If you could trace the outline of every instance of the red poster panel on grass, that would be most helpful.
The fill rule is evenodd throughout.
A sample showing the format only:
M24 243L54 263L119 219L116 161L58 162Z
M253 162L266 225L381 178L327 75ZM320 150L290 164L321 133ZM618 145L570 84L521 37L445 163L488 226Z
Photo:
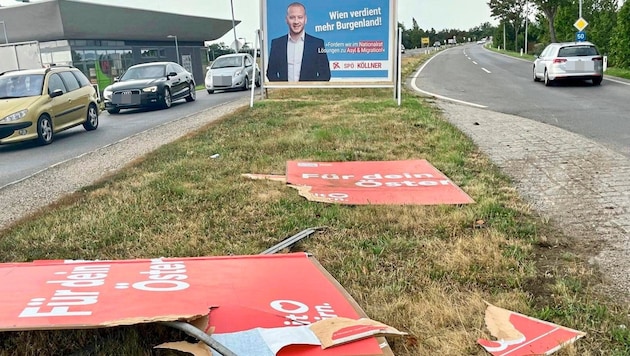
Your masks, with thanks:
M585 333L527 316L491 305L489 305L485 315L486 324L492 335L501 339L494 341L479 339L478 343L487 351L494 356L517 356L540 355L549 355L566 345L572 343L585 335Z
M421 205L442 204L462 204L473 203L472 199L449 179L425 160L407 160L401 161L330 162L311 162L291 161L287 162L287 182L295 186L300 190L300 194L310 200L346 204L417 204Z
M354 301L315 259L303 253L289 254L244 256L152 259L111 261L38 261L31 263L14 263L0 264L0 273L3 282L0 288L0 331L24 330L92 328L153 322L158 321L187 320L210 314L210 324L219 333L242 331L258 327L269 328L309 324L322 319L339 316L355 319L366 316ZM278 355L387 355L374 337L325 350L318 346L292 346L282 350Z

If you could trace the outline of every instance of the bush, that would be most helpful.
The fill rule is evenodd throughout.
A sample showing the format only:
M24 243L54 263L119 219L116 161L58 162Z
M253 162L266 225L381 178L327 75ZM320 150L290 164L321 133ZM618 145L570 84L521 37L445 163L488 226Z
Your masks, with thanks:
M533 50L532 54L536 56L539 56L542 52L546 46L546 44L542 43L537 43L533 46Z
M618 67L625 68L630 67L630 2L626 1L618 12L617 19L617 23L613 32L611 43L611 52L609 58L611 65Z

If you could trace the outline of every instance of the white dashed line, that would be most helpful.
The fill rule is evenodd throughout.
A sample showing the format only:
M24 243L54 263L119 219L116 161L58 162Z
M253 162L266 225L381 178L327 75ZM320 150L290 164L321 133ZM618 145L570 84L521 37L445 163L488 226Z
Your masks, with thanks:
M481 105L452 98L447 97L426 91L422 90L416 85L416 81L418 78L421 72L432 59L445 52L441 52L433 56L426 61L424 63L416 72L410 80L410 84L415 91L431 96L441 99L449 101L467 105L479 108L487 108L487 106Z

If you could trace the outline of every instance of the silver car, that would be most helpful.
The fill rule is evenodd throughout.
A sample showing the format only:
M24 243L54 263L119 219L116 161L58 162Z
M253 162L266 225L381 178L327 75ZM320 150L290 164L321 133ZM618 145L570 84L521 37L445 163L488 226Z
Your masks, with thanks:
M539 56L535 60L533 66L533 81L544 81L546 86L552 85L554 81L572 79L587 80L591 80L594 85L600 85L603 79L603 58L594 44L587 42L567 42L563 43L553 43L547 46Z
M235 54L226 54L216 58L212 64L208 67L205 79L205 86L208 93L212 94L217 90L239 89L246 90L250 88L251 82L254 77L254 67L255 69L255 86L260 87L260 72L258 67L255 62L254 58L249 54L245 53L237 53Z

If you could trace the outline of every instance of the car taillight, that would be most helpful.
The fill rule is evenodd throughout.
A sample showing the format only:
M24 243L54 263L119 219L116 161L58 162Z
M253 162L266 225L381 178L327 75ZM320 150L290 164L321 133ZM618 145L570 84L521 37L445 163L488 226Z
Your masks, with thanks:
M604 59L601 57L595 57L591 59L594 61L601 61Z
M553 61L554 65L556 63L563 63L567 61L567 59L565 58L555 58Z

